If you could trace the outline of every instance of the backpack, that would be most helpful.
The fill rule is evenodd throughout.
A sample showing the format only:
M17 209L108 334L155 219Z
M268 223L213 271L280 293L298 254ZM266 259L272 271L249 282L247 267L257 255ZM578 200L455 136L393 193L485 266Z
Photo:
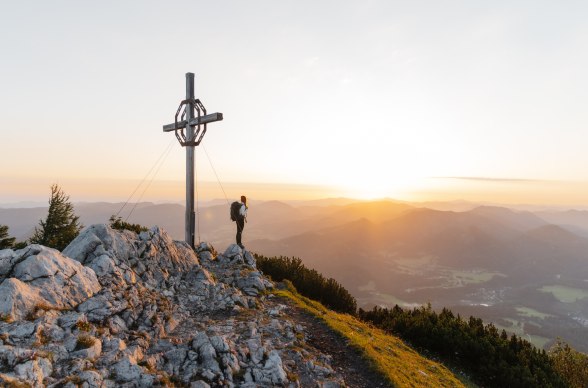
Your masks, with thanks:
M240 202L236 201L232 203L230 209L230 216L232 221L236 221L241 217L240 214L240 210L242 205Z

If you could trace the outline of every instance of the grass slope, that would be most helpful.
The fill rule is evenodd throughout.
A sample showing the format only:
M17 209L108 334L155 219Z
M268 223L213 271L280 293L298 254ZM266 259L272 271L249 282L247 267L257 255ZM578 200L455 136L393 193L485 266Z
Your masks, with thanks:
M277 296L290 299L298 306L320 318L333 330L348 340L351 345L359 348L366 359L395 387L466 387L463 383L449 370L445 366L425 358L397 338L358 320L353 316L334 312L326 308L321 304L311 300L299 294L292 287L287 290L274 290L273 293Z

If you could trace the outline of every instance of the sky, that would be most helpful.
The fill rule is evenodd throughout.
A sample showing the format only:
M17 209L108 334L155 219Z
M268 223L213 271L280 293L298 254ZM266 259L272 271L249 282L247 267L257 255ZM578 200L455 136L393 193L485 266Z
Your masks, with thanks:
M225 120L211 124L195 158L200 199L232 197L247 193L260 199L333 197L390 198L409 200L467 200L588 206L588 113L588 4L584 1L273 1L26 1L0 1L0 203L48 199L50 183L58 183L73 200L126 200L132 193L144 200L184 200L185 152L171 133L164 133L161 126L172 122L179 103L185 96L185 72L195 72L196 95L210 112L222 112Z

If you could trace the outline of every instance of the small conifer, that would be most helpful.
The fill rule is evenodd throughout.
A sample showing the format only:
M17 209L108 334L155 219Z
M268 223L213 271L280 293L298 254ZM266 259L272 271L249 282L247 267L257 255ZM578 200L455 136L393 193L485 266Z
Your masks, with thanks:
M5 249L14 247L13 246L15 241L15 237L9 237L8 231L9 227L5 225L0 225L0 249Z
M29 243L36 243L62 251L79 233L83 226L79 222L79 217L75 215L73 206L69 200L69 196L65 194L57 184L51 185L51 196L49 202L49 208L47 217L44 221L40 219L40 226L35 228L34 234Z

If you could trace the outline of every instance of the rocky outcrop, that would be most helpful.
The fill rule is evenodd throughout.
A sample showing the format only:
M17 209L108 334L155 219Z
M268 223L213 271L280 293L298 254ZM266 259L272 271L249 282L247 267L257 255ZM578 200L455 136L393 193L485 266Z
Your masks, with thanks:
M343 384L341 376L331 369L327 357L305 346L306 334L303 327L289 318L287 308L268 292L274 285L257 270L254 256L233 244L220 255L210 244L202 243L194 250L183 242L173 241L166 232L156 227L140 234L128 231L116 231L103 224L86 228L62 253L34 244L20 251L0 250L0 312L0 382L52 387L121 387L184 386L196 387L225 386L255 387L260 386L299 386L301 381L312 381L329 387Z
M98 292L101 288L94 271L63 255L59 251L39 245L31 245L24 249L16 252L9 250L0 251L0 313L4 320L11 319L22 319L29 314L33 314L39 309L71 309Z

